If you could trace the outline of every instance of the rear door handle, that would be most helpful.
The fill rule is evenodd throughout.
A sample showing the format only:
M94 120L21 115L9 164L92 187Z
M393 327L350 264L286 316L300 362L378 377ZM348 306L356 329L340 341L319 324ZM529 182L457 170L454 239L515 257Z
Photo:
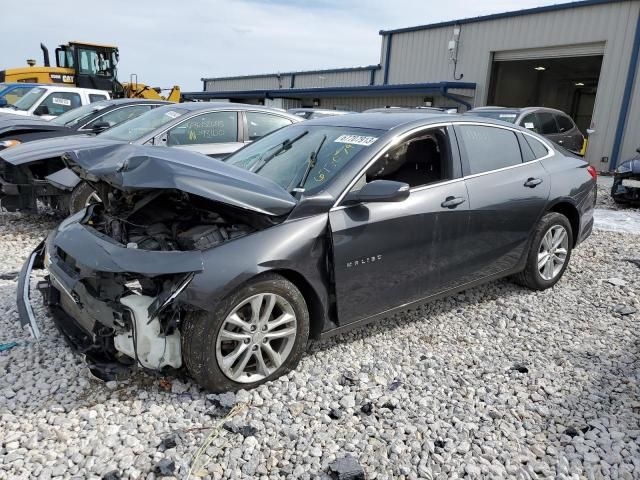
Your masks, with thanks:
M446 208L452 209L465 202L466 200L465 198L461 197L457 197L449 196L441 203L441 207Z
M527 179L527 180L524 184L524 186L531 188L535 188L535 187L543 182L543 180L539 178L531 178L533 177Z

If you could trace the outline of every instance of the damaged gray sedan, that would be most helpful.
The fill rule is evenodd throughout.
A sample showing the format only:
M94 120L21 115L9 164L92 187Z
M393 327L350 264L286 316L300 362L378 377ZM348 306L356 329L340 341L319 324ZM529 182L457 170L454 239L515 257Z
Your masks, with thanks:
M69 152L63 157L67 167L92 186L103 200L66 219L28 259L20 275L18 305L21 321L37 338L40 332L29 301L31 269L46 267L50 274L38 284L61 332L95 369L105 375L121 367L138 365L155 370L184 368L203 386L213 392L253 387L294 369L306 348L308 340L334 334L432 299L508 275L532 289L551 288L563 275L573 249L592 232L595 172L581 159L555 149L544 138L514 126L482 119L438 114L369 113L314 120L287 127L248 146L221 162L192 152L124 144Z

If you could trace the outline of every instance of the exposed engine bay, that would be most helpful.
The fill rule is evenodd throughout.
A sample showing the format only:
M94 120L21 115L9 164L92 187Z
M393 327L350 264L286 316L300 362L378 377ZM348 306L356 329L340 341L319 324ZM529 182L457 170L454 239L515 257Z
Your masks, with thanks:
M59 298L52 299L66 312L76 312L72 315L85 332L90 332L102 340L91 348L96 354L118 359L125 363L132 361L148 369L181 368L180 323L185 309L173 301L190 282L195 272L167 274L114 273L94 270L76 261L72 253L57 247L54 260L70 272L74 272L78 280L72 294L68 294L68 288L58 279L51 280ZM90 205L81 223L114 240L128 249L175 253L210 249L276 223L278 219L219 203L177 190L139 190L128 192L97 183L97 190L106 202ZM50 270L55 273L55 265L49 265Z
M255 213L246 212L180 191L157 190L145 193L137 192L130 194L117 190L110 190L106 195L105 204L92 207L88 216L83 223L89 225L129 248L158 251L173 251L206 250L261 229L274 223Z

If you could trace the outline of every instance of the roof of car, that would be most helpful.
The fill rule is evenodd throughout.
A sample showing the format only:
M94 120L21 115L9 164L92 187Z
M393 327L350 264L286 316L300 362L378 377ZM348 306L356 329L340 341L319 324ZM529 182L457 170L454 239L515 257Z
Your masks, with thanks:
M269 112L277 112L282 114L289 115L285 110L272 108L259 105L255 105L229 102L183 102L185 103L176 104L176 107L195 111L197 110L221 108L222 109L249 110L263 110Z
M437 123L437 121L450 121L455 115L429 112L371 112L369 113L358 113L307 120L304 125L319 125L349 127L378 129L381 130L390 130L401 125L416 122L420 122Z
M505 113L521 113L539 111L547 111L556 113L560 113L566 115L566 113L560 110L548 107L531 106L529 107L513 107L491 106L486 106L482 107L477 107L467 112L472 114L475 112L491 112L493 111Z
M113 105L130 104L142 104L146 103L153 104L171 104L172 102L161 100L148 99L134 98L121 98L117 99L111 99L94 102L89 105L105 105L109 106Z
M325 109L306 107L302 107L298 108L291 108L286 111L290 113L297 112L312 112L331 113L337 115L354 113L351 111L338 110L330 109Z

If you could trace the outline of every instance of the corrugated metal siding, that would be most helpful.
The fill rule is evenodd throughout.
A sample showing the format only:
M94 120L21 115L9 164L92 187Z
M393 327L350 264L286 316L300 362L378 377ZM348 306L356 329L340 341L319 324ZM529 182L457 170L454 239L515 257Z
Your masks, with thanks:
M295 76L295 88L308 88L331 87L358 86L369 85L370 79L370 71L366 70L356 70L347 72L325 73L301 74Z
M369 85L371 76L370 70L359 69L336 72L323 72L303 73L295 74L294 85L295 88L308 88L354 86ZM287 88L291 88L291 74L281 75L279 81L277 76L270 74L266 74L263 76L251 76L246 78L216 79L206 81L206 91L218 92L222 91L245 90L257 90Z
M206 91L220 92L220 91L251 90L268 89L285 88L289 88L290 82L290 76L281 76L279 81L277 76L270 75L266 75L263 77L254 77L235 79L230 79L210 80L206 82Z
M640 9L640 0L607 4L469 24L461 26L457 74L464 73L464 81L477 82L475 105L482 105L486 102L492 56L492 52L517 49L548 47L605 41L606 45L593 120L596 131L590 141L588 160L601 168L600 158L611 153L629 59L635 27ZM453 32L452 27L393 34L389 79L389 83L433 82L453 79L453 64L449 59L448 44Z
M620 157L617 164L636 155L636 150L640 145L640 64L639 62L636 74L634 88L627 120L627 127L623 141Z

